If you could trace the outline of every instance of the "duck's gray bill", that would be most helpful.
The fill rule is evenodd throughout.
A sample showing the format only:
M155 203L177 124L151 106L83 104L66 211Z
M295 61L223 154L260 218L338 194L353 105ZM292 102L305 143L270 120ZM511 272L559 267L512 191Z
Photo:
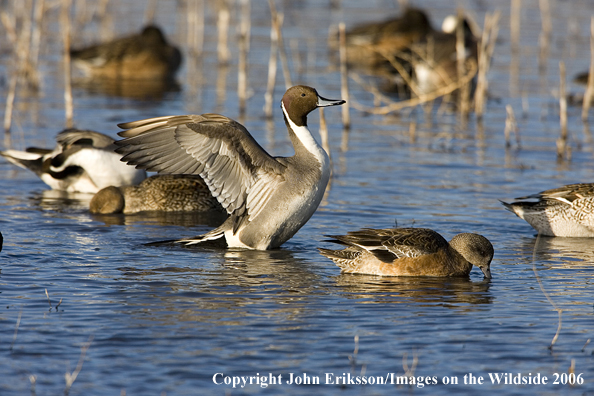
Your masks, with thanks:
M341 105L347 102L344 100L333 100L324 98L320 96L318 96L318 101L317 106L320 107L324 107L340 105Z
M490 268L481 268L481 269L483 273L485 278L491 279L492 277Z

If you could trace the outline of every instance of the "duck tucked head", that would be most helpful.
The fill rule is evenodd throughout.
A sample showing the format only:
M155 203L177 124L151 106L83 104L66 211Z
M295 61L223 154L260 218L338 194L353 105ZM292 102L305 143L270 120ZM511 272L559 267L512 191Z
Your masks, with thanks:
M347 102L343 100L332 100L321 97L314 88L307 86L300 85L298 86L294 86L288 89L281 100L281 106L283 110L285 118L289 117L292 122L297 126L307 126L307 115L312 111L319 107L341 105Z

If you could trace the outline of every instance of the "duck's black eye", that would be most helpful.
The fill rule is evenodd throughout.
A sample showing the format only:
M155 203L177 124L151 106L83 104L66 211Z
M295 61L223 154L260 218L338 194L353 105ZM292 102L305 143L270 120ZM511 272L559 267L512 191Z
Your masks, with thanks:
M306 95L307 94L303 93L302 92L301 97L305 97Z

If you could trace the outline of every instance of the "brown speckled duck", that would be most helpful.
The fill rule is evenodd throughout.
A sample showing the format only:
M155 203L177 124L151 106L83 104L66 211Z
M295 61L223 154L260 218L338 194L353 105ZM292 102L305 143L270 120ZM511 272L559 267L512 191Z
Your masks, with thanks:
M430 229L416 228L371 229L367 228L340 236L331 236L333 242L345 245L347 249L341 250L319 249L321 254L331 259L342 269L342 273L363 274L387 276L421 276L444 277L459 277L468 276L473 265L479 267L486 278L491 278L490 264L494 254L493 246L485 237L472 233L462 233L455 236L449 243L438 233Z
M111 186L100 190L92 199L90 203L90 212L97 214L112 214L119 213L130 214L145 211L218 211L222 213L223 209L216 199L211 195L210 191L200 176L196 175L156 175L148 178L136 186L115 187Z

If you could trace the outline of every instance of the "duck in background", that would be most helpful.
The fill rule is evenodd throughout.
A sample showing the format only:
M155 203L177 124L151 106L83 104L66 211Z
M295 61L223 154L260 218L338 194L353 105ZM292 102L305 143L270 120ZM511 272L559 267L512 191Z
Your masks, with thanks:
M96 193L101 189L110 186L136 185L146 178L146 172L127 165L120 161L121 156L115 153L114 139L101 133L89 130L67 129L57 135L57 145L53 150L30 147L26 151L8 150L0 152L0 154L10 162L22 168L30 170L36 174L49 186L53 189L69 192Z
M96 214L114 214L118 213L131 214L146 211L163 211L167 212L180 211L192 211L205 212L209 211L224 212L223 208L212 195L206 184L199 175L156 175L148 178L135 186L106 187L95 194L90 203L90 212Z
M81 70L89 77L96 77L114 79L147 80L172 78L181 65L182 57L180 50L176 47L169 44L161 30L157 26L150 25L143 28L140 33L120 38L107 42L80 49L71 49L71 54L73 65Z
M422 10L414 8L406 8L402 15L382 22L374 22L358 25L346 32L347 63L352 66L375 69L386 67L386 57L381 53L394 54L404 50L412 44L422 40L434 30L426 13Z
M457 55L456 49L457 37L457 26L461 21L464 39L464 47L465 69L476 75L478 50L478 27L469 16L464 16L460 22L456 16L447 16L442 26L442 31L434 29L425 11L414 8L407 8L401 16L382 22L369 23L355 27L346 33L347 61L351 66L369 71L373 74L389 79L389 84L383 89L402 91L402 86L407 87L406 91L417 96L431 93L458 80Z
M351 232L342 236L332 236L330 241L347 246L344 250L334 250L319 248L320 253L335 262L341 269L343 273L376 275L385 276L412 276L457 277L468 276L473 266L479 267L483 273L485 278L491 278L490 264L494 254L493 246L488 239L480 235L472 233L464 233L456 235L449 243L439 234L433 230L421 228L406 228L372 229L367 228L359 231Z
M516 198L511 204L501 201L505 208L527 222L540 234L546 236L573 237L594 237L594 183L583 183L566 185L562 187L547 190L527 196Z

